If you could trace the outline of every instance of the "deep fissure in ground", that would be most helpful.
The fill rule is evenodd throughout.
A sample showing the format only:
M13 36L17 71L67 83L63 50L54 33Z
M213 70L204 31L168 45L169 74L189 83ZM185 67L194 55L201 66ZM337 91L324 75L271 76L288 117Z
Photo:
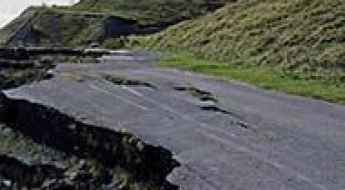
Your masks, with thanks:
M87 124L79 121L52 108L22 100L9 99L2 91L0 97L0 154L0 189L47 189L51 190L64 189L106 189L143 190L147 189L172 190L179 188L168 182L165 177L180 164L174 160L172 153L162 147L149 145L130 133L113 130ZM48 71L54 67L54 63L51 58L47 60L36 57L25 56L25 51L19 55L1 59L7 64L1 64L0 73L1 80L0 89L9 89L33 82L52 78ZM120 81L121 84L132 85L126 81ZM152 87L147 84L141 84L133 83L133 85L141 85Z
M0 175L6 179L12 181L17 185L26 186L33 188L41 188L48 183L54 187L55 185L59 189L68 187L72 189L85 189L115 186L120 189L177 189L177 187L167 182L166 177L178 164L173 158L172 153L161 147L157 147L149 145L129 133L121 132L116 132L112 130L86 124L78 121L51 108L37 104L22 100L11 100L2 94L1 103L1 119L4 124L11 129L27 138L31 138L34 143L46 146L64 153L67 158L73 156L80 160L87 162L85 170L68 173L69 167L64 170L53 165L34 165L26 164L10 156L2 155L0 157L2 163L8 162L12 164L0 164ZM52 180L44 171L48 166L55 175ZM47 189L54 189L48 186ZM31 176L26 174L31 173Z

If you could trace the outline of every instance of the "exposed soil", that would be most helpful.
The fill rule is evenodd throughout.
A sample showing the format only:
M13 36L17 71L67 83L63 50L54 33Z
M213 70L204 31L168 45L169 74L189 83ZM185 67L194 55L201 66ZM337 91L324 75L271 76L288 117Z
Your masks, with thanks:
M177 187L167 182L166 177L173 169L179 165L173 158L172 153L163 148L149 145L127 132L109 130L98 126L88 125L58 111L45 106L25 101L8 99L4 94L0 93L0 189L45 189L49 190L66 189L108 189L143 190L147 189L154 190L177 189ZM34 59L23 56L15 59L2 59L0 66L0 89L6 89L13 88L36 81L52 78L49 70L54 67L54 61L43 59ZM156 88L151 84L111 77L107 77L108 80L119 85L142 86Z

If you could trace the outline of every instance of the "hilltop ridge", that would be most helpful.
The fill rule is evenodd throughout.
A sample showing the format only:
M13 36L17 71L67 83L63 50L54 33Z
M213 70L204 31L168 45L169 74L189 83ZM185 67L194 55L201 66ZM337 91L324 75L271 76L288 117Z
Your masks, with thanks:
M119 0L83 0L76 4L71 6L35 7L30 7L17 18L2 29L0 31L0 44L3 46L16 46L20 45L29 46L84 46L94 42L101 43L110 38L116 38L133 34L141 34L154 33L181 21L203 15L224 5L227 0L223 0L211 1L207 0L185 1L176 0L170 1L165 0L163 1L154 0L144 1L137 1L131 0L127 1Z

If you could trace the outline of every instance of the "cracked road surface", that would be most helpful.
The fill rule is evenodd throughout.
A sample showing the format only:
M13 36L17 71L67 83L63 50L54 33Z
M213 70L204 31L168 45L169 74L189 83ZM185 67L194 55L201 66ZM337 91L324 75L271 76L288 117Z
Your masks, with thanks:
M54 78L4 92L10 98L24 100L54 108L81 121L117 131L125 130L150 144L163 147L174 153L176 159L181 165L169 175L168 180L184 190L345 190L345 107L314 100L265 91L241 84L229 83L204 76L180 71L157 68L153 66L156 61L152 56L141 54L126 54L103 57L101 64L63 64L56 66Z

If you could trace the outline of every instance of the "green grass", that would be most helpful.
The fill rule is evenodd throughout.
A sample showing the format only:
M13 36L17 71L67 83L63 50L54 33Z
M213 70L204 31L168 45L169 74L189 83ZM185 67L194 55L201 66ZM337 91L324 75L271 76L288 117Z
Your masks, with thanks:
M303 76L290 76L278 70L271 67L265 66L258 67L256 66L233 65L220 62L215 62L196 57L191 54L185 53L179 53L161 60L160 66L164 67L173 68L194 72L210 75L223 80L233 80L240 81L263 88L285 92L291 94L315 98L332 102L344 104L345 102L345 84L341 83L332 82L325 80L315 80L303 78Z
M102 14L93 16L92 17L77 13L71 12L65 12L56 8L41 7L29 8L24 14L23 14L2 29L0 29L0 44L7 45L5 44L16 45L20 44L27 45L33 45L46 46L53 46L82 47L94 41L97 41L99 36L103 35L103 21L111 16L111 15ZM40 39L35 43L33 42L23 42L16 40L9 42L10 37L18 32L22 32L23 28L20 27L24 25L31 28L32 38Z
M299 74L312 79L320 78L345 82L345 1L340 0L239 0L234 3L229 3L224 7L214 13L178 24L158 34L143 38L139 38L136 43L148 48L170 50L184 50L198 55L209 60L214 60L234 64L249 64L257 66L267 66L277 68L292 75Z
M213 13L177 24L157 34L143 37L132 37L128 46L133 47L142 47L153 50L177 52L189 52L199 58L178 55L176 59L165 60L163 65L167 66L216 76L226 79L237 80L268 89L276 90L298 95L312 97L332 102L345 103L345 1L339 0L241 0L230 3Z
M36 7L31 7L27 9L26 9L21 15L13 20L3 28L0 28L0 47L5 46L7 42L8 39L12 37L23 24L30 20L38 14L39 12Z
M226 2L230 1L232 0L195 0L191 1L183 0L82 0L77 4L66 9L76 11L101 12L112 13L126 18L130 18L138 21L143 24L149 24L172 23L201 15L203 15L209 11L211 11L221 6Z
M214 10L219 7L224 6L225 2L233 0L195 0L191 1L183 0L82 0L75 5L71 6L36 7L27 9L25 13L9 24L4 29L0 29L0 45L8 45L8 40L16 33L23 31L22 27L26 22L32 28L32 32L37 40L38 45L47 46L56 45L75 47L84 47L94 42L102 43L105 39L102 38L106 36L107 19L118 17L126 19L131 23L135 21L137 27L142 29L148 27L164 28L168 26L184 20L198 17ZM25 44L25 40L23 45L37 45L31 41ZM21 44L22 40L14 41L13 45Z

